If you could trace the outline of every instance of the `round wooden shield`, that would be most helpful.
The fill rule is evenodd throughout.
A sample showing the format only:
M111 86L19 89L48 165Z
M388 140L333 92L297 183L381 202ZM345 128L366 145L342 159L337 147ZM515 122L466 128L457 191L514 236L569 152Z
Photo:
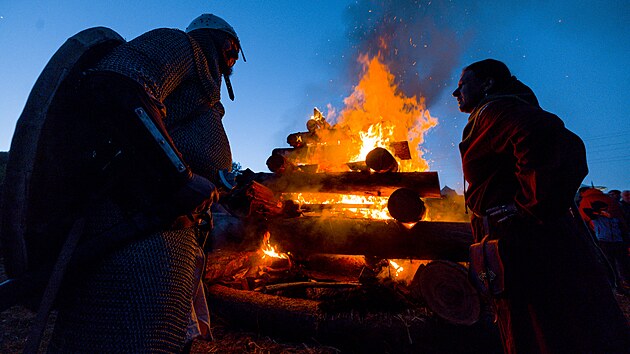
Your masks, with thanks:
M438 260L430 263L415 276L418 278L411 282L418 281L422 296L425 300L429 308L440 317L451 323L459 325L472 325L479 319L480 311L480 299L478 293L468 280L468 273L467 268L458 263L444 260Z
M2 198L0 238L4 254L7 273L10 277L19 276L35 265L54 259L73 221L70 212L84 182L72 178L81 167L76 165L79 159L76 143L81 132L77 130L90 117L80 117L77 99L80 78L83 72L116 46L126 41L114 31L104 27L95 27L83 31L71 37L60 47L47 64L32 88L24 109L17 122L10 149Z

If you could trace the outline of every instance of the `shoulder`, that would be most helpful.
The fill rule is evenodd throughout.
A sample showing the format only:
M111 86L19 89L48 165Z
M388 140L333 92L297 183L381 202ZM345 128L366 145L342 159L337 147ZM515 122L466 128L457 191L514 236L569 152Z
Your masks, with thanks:
M186 37L187 35L185 32L179 29L171 28L159 28L148 31L144 34L151 34L155 35L159 34L160 35L175 36L179 36Z
M483 112L484 116L491 120L514 124L521 127L554 127L559 128L564 127L564 123L558 116L524 100L515 96L503 96L486 102Z
M146 32L130 41L130 43L141 43L145 42L168 43L175 41L188 41L188 35L184 32L178 29L162 28L158 28Z

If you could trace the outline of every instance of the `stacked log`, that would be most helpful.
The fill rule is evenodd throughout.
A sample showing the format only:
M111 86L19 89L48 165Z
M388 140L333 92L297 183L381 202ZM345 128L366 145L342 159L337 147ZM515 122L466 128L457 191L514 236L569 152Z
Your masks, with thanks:
M302 254L316 254L321 253L355 255L366 255L384 258L443 259L455 261L465 261L468 257L468 249L473 240L469 224L453 222L419 222L409 229L398 222L391 220L381 220L346 218L299 217L299 218L269 220L267 225L271 235L272 242L279 245L281 250Z
M396 190L402 187L417 191L421 197L430 198L441 198L437 172L374 173L350 172L320 173L304 173L281 174L257 173L253 179L278 193L330 193L381 196L389 196Z

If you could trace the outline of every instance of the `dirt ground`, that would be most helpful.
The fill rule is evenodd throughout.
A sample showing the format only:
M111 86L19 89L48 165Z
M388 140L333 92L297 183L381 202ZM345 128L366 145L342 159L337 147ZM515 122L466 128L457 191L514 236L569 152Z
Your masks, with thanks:
M193 343L191 353L288 353L317 354L340 353L339 349L314 342L308 343L291 343L279 341L273 338L250 332L244 332L227 328L220 319L214 318L212 322L214 341L197 341ZM20 306L14 306L0 314L0 353L21 353L24 347L28 331L35 315L33 312ZM616 297L626 317L630 323L630 296L617 294ZM50 334L55 319L53 314L44 338L45 342ZM0 282L7 279L0 259Z

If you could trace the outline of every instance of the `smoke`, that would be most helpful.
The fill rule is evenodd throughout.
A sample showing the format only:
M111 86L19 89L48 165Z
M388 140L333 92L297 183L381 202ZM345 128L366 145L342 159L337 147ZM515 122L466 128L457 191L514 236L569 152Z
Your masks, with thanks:
M372 57L380 54L382 60L390 69L395 76L400 90L407 96L418 95L425 96L427 106L437 99L442 90L451 86L451 74L458 64L464 48L461 36L452 24L458 18L466 17L466 8L453 2L440 1L434 2L430 1L372 0L359 0L348 7L347 14L348 35L357 58L359 54L367 54ZM355 75L361 67L355 62L349 64Z

